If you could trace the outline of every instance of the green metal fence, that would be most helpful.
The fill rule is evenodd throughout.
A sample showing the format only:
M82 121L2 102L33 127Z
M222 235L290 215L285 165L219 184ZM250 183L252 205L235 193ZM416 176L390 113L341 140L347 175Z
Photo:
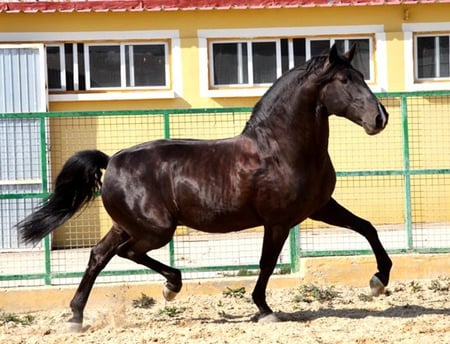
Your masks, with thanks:
M147 140L176 137L217 138L239 134L250 114L251 108L215 108L211 109L188 109L0 114L0 123L4 134L0 141L0 180L9 180L0 184L0 286L6 286L78 283L88 259L89 250L109 228L108 219L98 199L93 206L35 247L22 246L13 225L51 193L51 182L64 161L76 151L89 148L97 148L111 154L120 149ZM373 137L366 136L360 127L340 118L331 117L330 154L337 170L338 179L335 198L350 210L372 222L378 229L383 243L390 252L450 252L450 168L450 92L418 92L414 93L388 93L378 94L390 113L390 122L385 132ZM258 228L224 235L203 234L187 228L179 228L174 239L167 247L150 253L152 257L181 269L187 278L224 276L258 268L263 233ZM278 262L279 270L298 271L300 257L309 256L369 254L371 249L361 236L347 230L328 227L322 224L308 220L293 229ZM161 279L156 275L120 258L114 258L99 278L105 282ZM9 171L16 171L14 176Z

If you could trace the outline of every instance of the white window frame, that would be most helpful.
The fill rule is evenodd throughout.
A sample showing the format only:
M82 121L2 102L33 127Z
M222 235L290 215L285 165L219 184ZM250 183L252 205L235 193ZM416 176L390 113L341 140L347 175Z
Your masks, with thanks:
M403 24L402 28L404 36L404 57L405 91L419 91L442 90L448 90L450 87L450 78L437 78L419 79L417 78L418 72L416 47L417 37L422 36L438 36L442 34L450 35L450 22L438 22L434 23L413 23Z
M183 96L183 90L181 48L179 34L179 30L140 30L136 31L103 31L81 32L12 32L6 33L0 32L0 42L19 43L23 42L30 43L45 43L50 45L67 43L69 36L71 42L87 43L92 42L121 42L125 43L129 40L133 45L136 41L147 42L161 41L168 42L167 68L170 70L165 74L169 81L170 89L165 89L139 88L118 90L114 87L114 91L106 92L85 92L87 91L49 94L49 100L58 102L85 101L126 100L153 99L171 99ZM78 65L76 59L77 54L74 54L74 75L77 71ZM78 90L78 82L74 79L74 89Z
M255 87L225 87L215 88L211 87L210 62L208 54L211 41L217 42L221 40L231 42L242 40L248 40L252 41L259 40L279 40L280 38L301 37L308 38L330 36L340 40L340 36L344 39L350 39L354 37L344 37L349 35L353 35L357 38L365 38L366 35L374 36L377 49L375 51L375 59L377 68L374 67L375 62L371 60L371 73L376 83L368 85L375 92L387 91L387 60L386 41L384 29L384 25L356 25L354 26L327 26L293 27L257 28L241 29L222 29L198 30L199 54L199 65L200 95L207 98L222 97L258 97L264 94L267 90L269 86L259 85L255 85ZM290 48L289 53L289 65L291 69L293 65L293 53Z

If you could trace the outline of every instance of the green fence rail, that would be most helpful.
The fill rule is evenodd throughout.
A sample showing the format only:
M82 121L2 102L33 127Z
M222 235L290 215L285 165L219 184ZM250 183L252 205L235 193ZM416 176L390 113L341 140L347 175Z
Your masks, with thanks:
M388 251L397 253L412 252L450 252L450 236L441 234L437 240L444 243L438 247L417 245L416 232L425 233L422 229L416 230L414 185L419 185L422 191L427 181L417 180L413 178L439 178L434 184L442 183L445 190L449 189L450 179L450 142L446 140L444 134L433 149L443 156L442 160L434 161L424 167L412 164L413 150L421 147L413 138L419 130L425 114L430 113L427 107L432 106L436 115L428 120L440 118L438 112L450 108L450 92L421 92L407 93L399 92L377 94L382 100L387 102L389 111L395 108L394 115L398 124L398 132L391 134L394 143L398 136L401 142L401 163L395 162L400 168L389 169L351 170L337 170L338 181L346 179L367 180L388 178L392 178L402 184L403 227L401 237L404 243L388 247ZM1 191L0 200L20 200L29 199L42 201L50 195L51 183L47 178L50 168L48 122L53 119L70 118L100 118L152 116L161 116L163 121L161 138L171 138L173 119L182 116L233 114L249 114L252 108L242 107L238 108L174 109L152 110L111 111L60 112L0 114L0 120L14 120L35 119L39 121L39 146L41 185L41 191L20 193ZM317 247L312 249L301 247L304 230L307 236L316 229L303 225L292 228L288 244L289 262L279 262L278 269L298 271L300 257L311 256L368 254L372 252L365 247L361 248L338 249ZM0 270L0 282L7 281L42 280L45 285L53 284L56 279L79 278L83 271L53 271L52 260L55 252L52 248L51 240L48 236L43 242L41 251L44 252L41 263L44 267L42 272L34 272L6 273ZM182 272L202 272L251 270L258 269L258 264L234 264L218 265L213 263L192 267L181 267ZM101 276L144 275L151 273L147 270L139 269L113 270L105 270ZM440 211L439 232L450 222L450 210L445 199L439 203L444 205ZM429 129L432 137L433 132L446 129L449 121L450 113L441 113L444 123L439 122ZM169 263L174 266L176 262L176 238L168 245ZM3 250L0 246L0 255L6 256L17 251L13 249ZM420 105L412 105L418 109L412 115L410 102L420 99ZM411 132L411 122L413 117L415 132ZM259 252L261 247L254 247L255 252ZM436 185L436 190L440 190L442 186ZM344 126L353 126L347 122ZM423 223L421 217L418 222Z

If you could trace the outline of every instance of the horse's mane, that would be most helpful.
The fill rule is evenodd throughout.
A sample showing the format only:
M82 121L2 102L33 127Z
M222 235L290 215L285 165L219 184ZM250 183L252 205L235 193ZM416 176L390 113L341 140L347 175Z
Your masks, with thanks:
M312 74L317 74L318 69L322 67L328 58L326 56L316 56L307 61L303 64L288 71L275 81L275 82L261 98L254 107L251 115L243 131L245 132L256 126L266 119L270 114L272 109L280 98L279 96L285 90L294 83L296 88L300 87L307 77ZM332 73L329 71L322 74L317 80L319 84L328 80Z

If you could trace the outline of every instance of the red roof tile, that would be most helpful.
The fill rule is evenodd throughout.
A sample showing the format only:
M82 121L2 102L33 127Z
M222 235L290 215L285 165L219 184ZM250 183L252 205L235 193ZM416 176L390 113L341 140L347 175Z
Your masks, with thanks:
M239 0L120 0L83 0L67 1L63 0L59 1L19 1L15 0L5 1L0 1L0 12L14 13L21 12L31 13L38 12L104 12L111 11L115 12L120 11L164 11L187 10L208 10L241 9L281 8L352 6L385 5L441 3L450 3L450 0L281 0L277 1L273 0L249 0L245 1Z

